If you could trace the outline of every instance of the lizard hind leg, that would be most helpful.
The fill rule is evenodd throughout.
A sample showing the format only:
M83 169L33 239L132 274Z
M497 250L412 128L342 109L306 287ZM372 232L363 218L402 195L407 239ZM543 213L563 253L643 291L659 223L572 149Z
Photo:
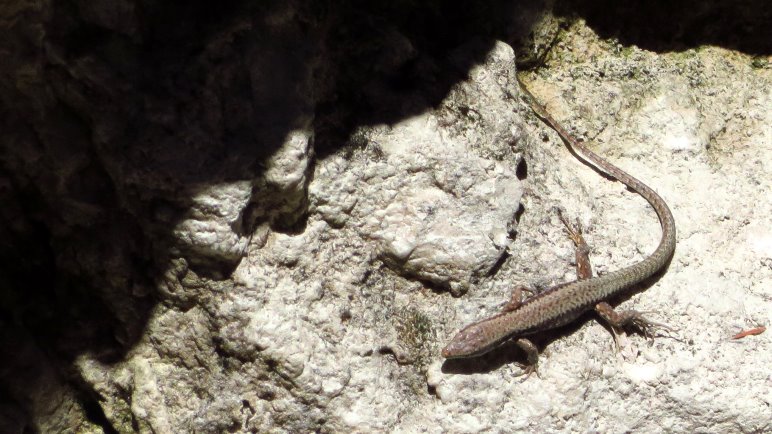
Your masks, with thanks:
M649 320L645 318L643 313L635 310L615 311L611 305L606 302L600 302L595 307L596 312L615 329L620 330L631 326L641 331L647 338L651 338L655 329L673 330L665 324Z
M583 237L581 226L577 218L577 222L573 225L567 220L562 211L558 208L557 212L559 218L563 224L568 235L575 245L575 258L577 279L580 280L587 279L592 277L592 268L589 257L590 248Z

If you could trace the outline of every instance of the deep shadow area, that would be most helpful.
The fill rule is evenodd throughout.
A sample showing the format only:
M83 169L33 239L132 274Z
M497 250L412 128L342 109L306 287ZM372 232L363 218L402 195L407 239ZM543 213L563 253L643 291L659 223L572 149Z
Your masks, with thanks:
M495 40L505 40L513 44L520 44L532 37L530 30L545 11L546 1L530 0L522 2L500 1L474 3L433 1L423 2L402 0L393 2L346 2L336 9L336 17L330 37L328 54L336 66L333 75L331 98L323 100L317 106L315 127L316 135L315 150L321 159L349 140L353 130L363 125L392 124L437 106L445 97L453 85L466 78L471 67L482 62ZM357 50L350 50L351 39L359 40ZM464 45L468 49L459 51Z
M768 1L756 0L723 1L717 0L690 0L669 2L634 0L621 2L612 0L557 0L554 13L566 17L581 17L602 38L616 38L624 46L636 45L641 48L657 52L681 51L686 49L709 45L740 51L750 55L772 55L772 10Z
M151 310L161 301L181 309L190 307L157 291L172 258L181 256L173 231L191 206L193 194L211 185L260 178L267 160L283 145L290 131L309 130L317 159L353 145L351 135L360 126L394 123L437 106L473 66L481 62L497 38L517 47L527 46L548 2L539 0L478 2L408 1L226 1L135 0L125 9L104 9L82 0L55 2L20 2L18 15L1 21L0 114L0 321L0 432L34 432L32 414L42 395L63 386L82 389L79 398L87 416L107 432L113 429L98 407L98 399L71 366L78 356L86 353L107 364L122 360L142 335ZM712 44L756 54L770 54L769 9L763 1L723 2L691 2L657 7L643 2L584 1L559 1L557 12L566 17L583 17L600 35L661 52ZM199 275L227 277L237 262L196 264ZM269 221L279 231L301 231L307 213L301 208L295 216L280 216L292 224ZM245 212L244 234L267 217ZM29 373L47 372L41 381L30 381ZM525 165L517 175L528 176Z

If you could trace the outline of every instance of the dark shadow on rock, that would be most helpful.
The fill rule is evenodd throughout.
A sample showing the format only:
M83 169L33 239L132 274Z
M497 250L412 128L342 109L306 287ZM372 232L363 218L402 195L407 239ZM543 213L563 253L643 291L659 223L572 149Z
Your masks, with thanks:
M750 55L762 56L772 54L772 9L766 0L748 0L730 1L716 0L693 0L666 2L635 0L621 2L612 0L557 0L555 7L556 14L568 17L581 17L602 38L616 38L624 46L635 45L644 49L659 52L679 51L709 45L740 51Z
M453 86L466 78L470 68L483 62L495 40L504 40L513 45L522 45L531 38L530 29L545 12L546 1L534 0L522 2L500 1L474 3L433 1L421 2L403 0L392 2L363 2L355 7L341 6L337 11L325 49L334 66L329 97L322 99L317 106L315 127L316 135L316 151L321 159L348 141L356 128L364 125L391 124L434 108L443 100ZM471 42L471 46L461 54L455 50ZM351 50L351 40L359 41L355 50Z

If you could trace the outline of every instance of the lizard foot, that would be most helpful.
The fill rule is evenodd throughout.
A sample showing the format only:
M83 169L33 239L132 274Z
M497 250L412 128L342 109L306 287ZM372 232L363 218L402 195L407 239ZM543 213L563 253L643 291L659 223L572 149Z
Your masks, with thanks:
M645 317L645 313L634 310L629 310L617 312L607 302L603 302L596 305L595 311L615 329L623 329L631 327L641 332L648 339L653 338L655 330L662 330L673 331L674 329L668 325L650 320Z
M521 383L527 381L534 373L539 378L541 378L538 371L538 364L517 364L521 368L521 372L515 374L515 377L524 377L520 381Z
M578 217L573 225L571 224L565 216L560 208L557 208L557 213L559 218L563 224L567 233L569 237L574 243L577 246L587 245L583 237L582 227L580 223Z
M577 279L580 280L587 279L592 277L592 268L589 257L590 249L583 237L581 225L577 219L575 224L573 225L567 220L560 208L558 208L557 211L558 216L565 228L569 237L575 245L575 258Z
M523 371L515 376L525 376L522 381L527 380L534 372L538 376L538 348L530 340L523 338L519 338L516 342L517 346L521 348L526 353L527 359L527 364L519 364Z

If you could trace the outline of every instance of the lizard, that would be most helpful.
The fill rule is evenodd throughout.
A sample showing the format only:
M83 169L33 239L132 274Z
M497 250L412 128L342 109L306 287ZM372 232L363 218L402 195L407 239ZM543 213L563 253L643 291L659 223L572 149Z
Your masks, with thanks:
M584 313L593 309L614 328L619 329L629 326L639 327L645 334L650 327L665 325L645 319L642 313L632 310L616 312L607 300L655 274L666 265L674 253L676 242L676 229L673 215L665 201L650 187L601 157L573 136L550 115L518 77L518 83L533 112L555 131L567 145L581 154L580 160L586 164L590 163L636 192L645 199L656 212L661 226L661 239L655 250L641 261L614 271L593 278L589 260L589 249L582 236L581 229L572 229L561 213L560 217L576 247L577 280L555 285L520 302L522 287L513 291L511 300L500 313L468 325L459 331L441 352L442 356L448 359L475 357L485 354L507 341L513 340L527 355L527 365L525 372L529 374L536 371L538 360L538 348L528 339L529 335L568 324Z

